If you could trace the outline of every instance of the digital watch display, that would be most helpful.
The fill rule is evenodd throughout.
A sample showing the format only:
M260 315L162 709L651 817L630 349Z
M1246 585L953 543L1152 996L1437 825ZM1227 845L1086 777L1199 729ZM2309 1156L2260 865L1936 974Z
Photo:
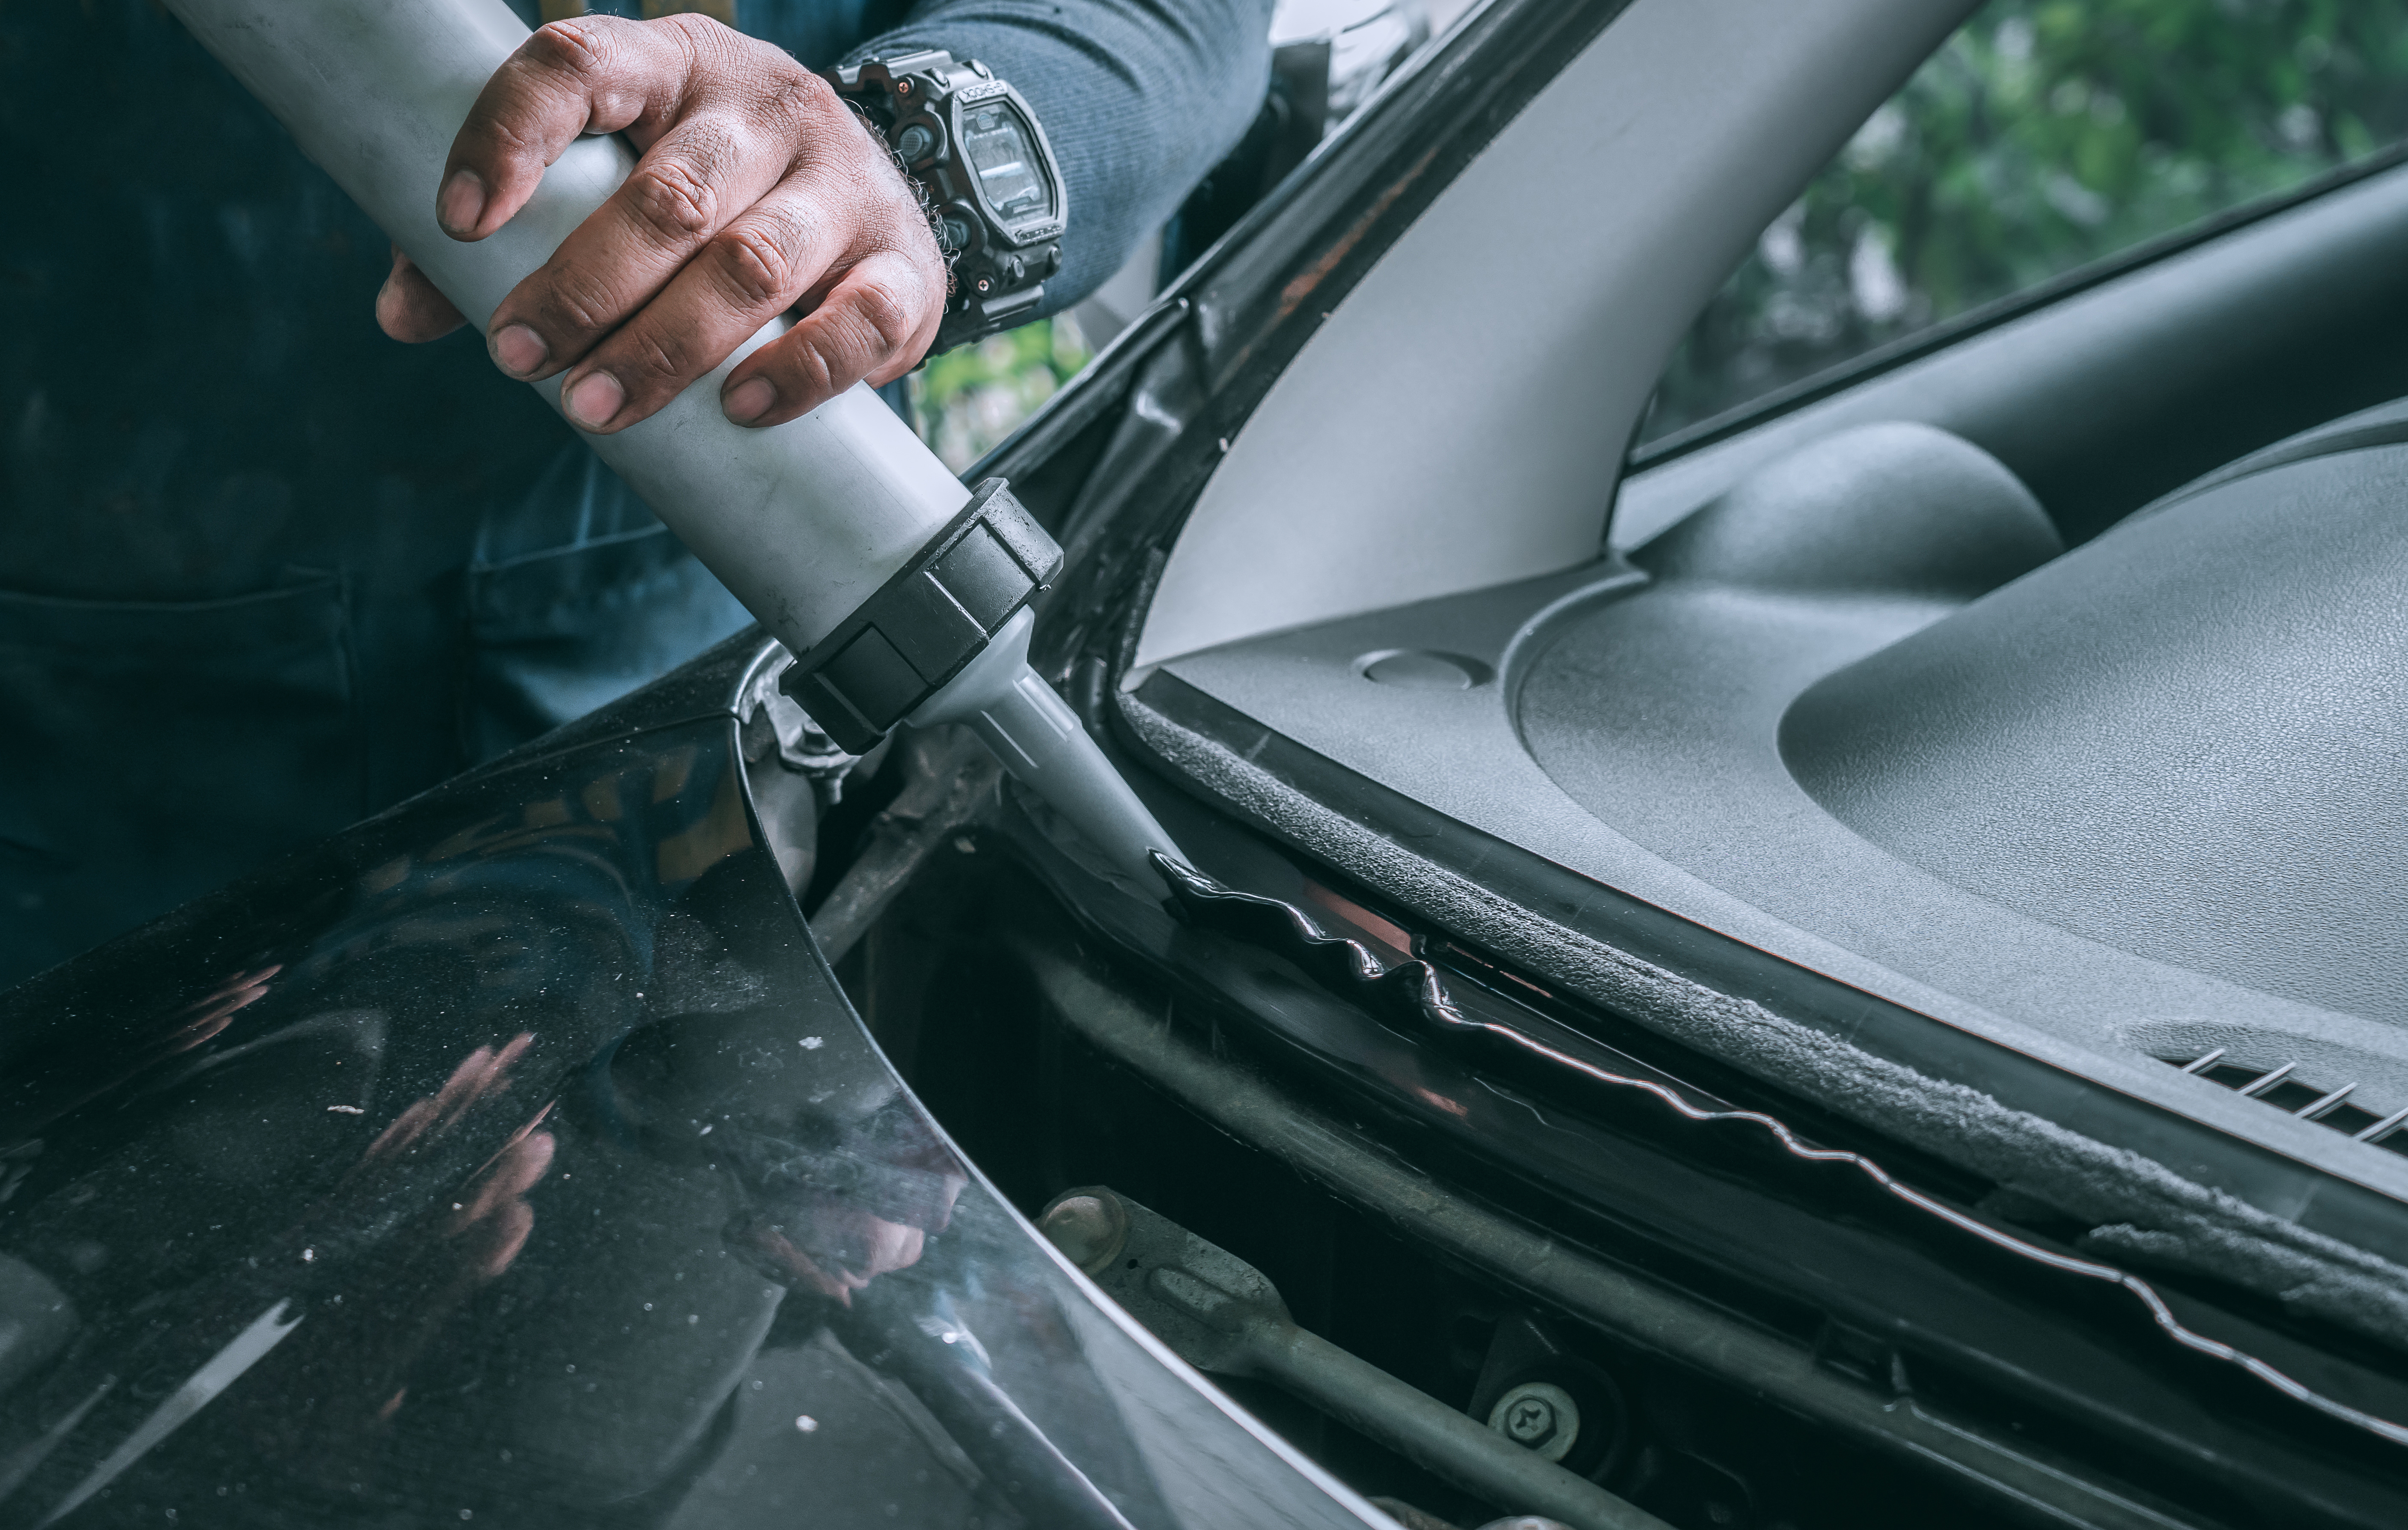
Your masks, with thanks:
M1043 282L1060 269L1068 197L1042 128L1019 93L975 60L956 62L948 52L931 51L865 63L826 76L886 139L911 176L927 191L953 269L955 285L931 353L955 347L1030 319L1043 300Z

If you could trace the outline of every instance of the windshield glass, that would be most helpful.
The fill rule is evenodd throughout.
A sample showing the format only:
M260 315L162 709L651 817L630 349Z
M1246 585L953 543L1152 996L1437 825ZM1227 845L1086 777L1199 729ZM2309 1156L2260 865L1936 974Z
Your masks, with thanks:
M1662 377L1640 439L1660 439L1972 310L2145 242L2379 154L2408 136L2408 0L2354 0L2350 4L2236 3L2232 0L1991 0L1885 104L1777 220L1694 324Z

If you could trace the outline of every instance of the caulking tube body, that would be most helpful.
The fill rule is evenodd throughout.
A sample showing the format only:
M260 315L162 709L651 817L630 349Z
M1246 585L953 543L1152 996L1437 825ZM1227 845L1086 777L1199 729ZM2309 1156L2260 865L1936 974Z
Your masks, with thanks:
M580 138L552 164L530 202L499 232L477 244L452 240L434 221L438 182L452 142L484 84L529 32L501 0L166 0L167 7L285 125L304 150L377 222L481 333L497 304L622 183L634 158L615 136ZM968 490L870 391L859 385L799 420L763 431L730 424L719 408L719 388L735 362L787 327L776 320L651 418L613 436L585 437L714 575L791 651L802 653L867 598L968 502ZM557 379L538 388L558 408Z

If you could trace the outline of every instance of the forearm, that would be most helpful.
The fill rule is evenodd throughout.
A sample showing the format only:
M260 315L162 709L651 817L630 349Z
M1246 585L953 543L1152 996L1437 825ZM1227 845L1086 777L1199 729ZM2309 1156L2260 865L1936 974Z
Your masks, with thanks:
M1042 123L1065 178L1068 212L1062 273L1047 282L1045 311L1060 309L1086 295L1121 267L1139 240L1168 220L1191 188L1233 147L1258 112L1268 83L1271 0L923 0L899 26L854 50L846 63L932 48L981 61L1021 91Z

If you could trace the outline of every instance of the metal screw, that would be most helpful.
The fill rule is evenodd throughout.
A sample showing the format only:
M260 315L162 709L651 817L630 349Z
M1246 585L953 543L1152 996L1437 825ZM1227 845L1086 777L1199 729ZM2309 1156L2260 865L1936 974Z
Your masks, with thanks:
M1547 1460L1559 1462L1568 1454L1578 1437L1580 1423L1578 1407L1569 1394L1549 1382L1525 1382L1507 1391L1493 1408L1488 1421L1491 1427Z
M1506 1431L1511 1437L1525 1444L1537 1444L1554 1434L1555 1425L1554 1410L1544 1399L1526 1396L1507 1409Z

